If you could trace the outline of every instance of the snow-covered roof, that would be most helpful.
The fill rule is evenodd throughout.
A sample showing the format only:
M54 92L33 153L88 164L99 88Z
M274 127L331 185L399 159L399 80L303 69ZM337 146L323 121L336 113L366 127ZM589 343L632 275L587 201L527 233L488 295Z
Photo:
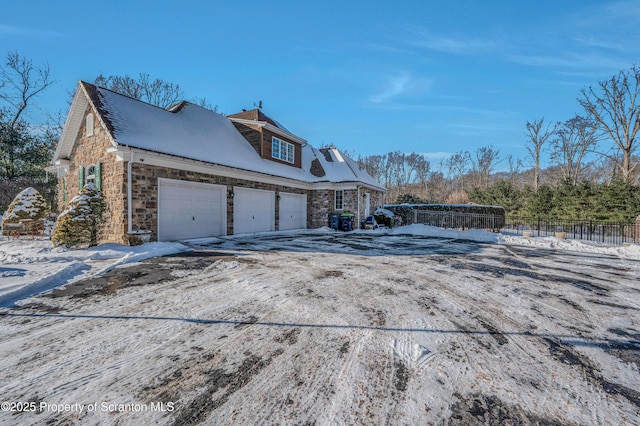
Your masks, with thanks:
M179 107L166 110L85 82L80 82L79 89L85 93L98 112L105 127L117 145L146 150L269 175L311 183L318 182L359 182L382 190L386 189L367 173L359 168L356 162L344 156L336 149L331 149L331 155L327 156L307 143L302 144L302 162L299 168L261 158L257 152L235 127L229 118L189 102L182 102ZM72 145L61 139L60 146L69 146L67 157L63 149L57 149L54 161L69 157ZM325 172L324 176L318 176L311 173L312 162L317 159ZM289 133L283 126L276 122L277 127ZM74 139L76 134L66 134L67 138ZM69 116L79 115L70 112Z

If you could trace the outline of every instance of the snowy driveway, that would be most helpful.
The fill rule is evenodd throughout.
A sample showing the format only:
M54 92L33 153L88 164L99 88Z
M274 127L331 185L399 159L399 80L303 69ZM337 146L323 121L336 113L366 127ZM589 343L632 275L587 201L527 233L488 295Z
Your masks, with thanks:
M507 423L580 424L639 424L640 402L640 261L605 254L568 252L520 246L398 235L306 233L293 236L277 235L224 238L194 247L199 251L143 261L38 297L0 317L0 372L0 393L6 401L33 401L42 412L1 412L0 421L24 424L54 422L139 424L143 423L180 424L202 422L206 424L439 424Z

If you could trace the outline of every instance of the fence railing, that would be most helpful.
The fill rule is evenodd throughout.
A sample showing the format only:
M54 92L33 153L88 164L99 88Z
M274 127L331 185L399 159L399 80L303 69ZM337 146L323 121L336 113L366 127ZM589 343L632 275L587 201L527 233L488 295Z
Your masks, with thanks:
M434 211L414 209L404 216L404 224L418 223L442 228L461 229L485 229L512 235L539 237L555 236L563 238L584 240L612 246L621 246L627 244L640 244L640 222L622 223L587 220L570 220L532 217L512 216L505 217L501 215Z
M592 241L606 245L619 246L629 243L640 243L640 222L624 223L584 220L571 220L544 218L508 216L501 232L505 234L539 236L559 236L565 238Z
M495 231L499 231L504 225L504 216L500 215L453 212L446 212L422 210L413 210L412 223L417 223L444 228L463 229L487 229Z

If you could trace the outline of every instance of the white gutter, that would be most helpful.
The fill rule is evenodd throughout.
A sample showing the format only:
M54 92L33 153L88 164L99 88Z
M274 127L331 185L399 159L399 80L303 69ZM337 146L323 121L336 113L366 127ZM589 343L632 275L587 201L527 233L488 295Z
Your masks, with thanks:
M357 229L360 229L361 218L360 215L360 191L361 185L357 185L357 200L358 198L357 205Z
M127 165L127 199L128 209L127 213L128 231L129 233L133 232L132 227L132 165L134 162L134 153L135 152L131 151L131 155Z

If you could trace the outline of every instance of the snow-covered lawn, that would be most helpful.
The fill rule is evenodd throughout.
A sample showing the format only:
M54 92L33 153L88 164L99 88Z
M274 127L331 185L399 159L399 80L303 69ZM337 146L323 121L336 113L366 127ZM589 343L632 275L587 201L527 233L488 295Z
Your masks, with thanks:
M84 251L53 250L47 241L0 241L0 299L5 307L17 300L18 307L0 309L0 396L11 405L0 414L0 423L163 424L205 423L210 424L350 424L509 423L639 424L640 416L640 250L637 246L612 248L554 239L501 236L480 231L457 232L416 225L390 231L343 233L320 230L218 238L181 244L155 243L137 247L111 245ZM24 298L26 294L67 284L36 297Z

